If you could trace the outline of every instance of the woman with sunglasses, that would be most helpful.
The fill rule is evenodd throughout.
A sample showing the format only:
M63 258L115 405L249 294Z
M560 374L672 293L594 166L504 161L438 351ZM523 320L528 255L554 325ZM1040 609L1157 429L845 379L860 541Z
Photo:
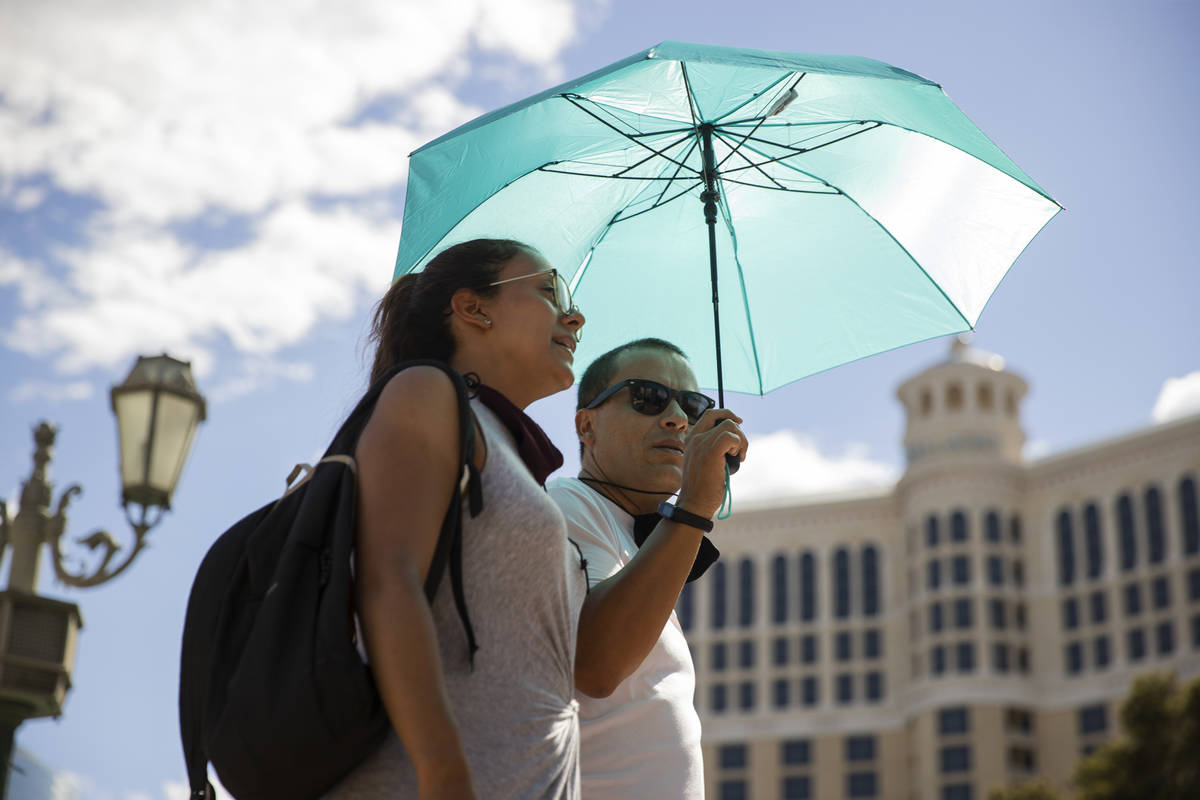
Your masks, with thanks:
M400 277L380 302L374 316L374 381L396 364L417 358L446 361L474 387L475 465L480 471L483 507L479 516L463 515L463 587L478 650L472 658L447 580L442 580L431 608L422 589L458 472L460 437L455 390L451 379L437 367L413 366L391 377L356 448L360 511L356 559L357 610L372 674L395 731L326 797L338 798L578 798L578 708L572 696L576 623L586 584L577 552L567 540L563 518L541 485L563 458L522 408L571 385L574 348L585 319L572 304L566 283L533 248L510 240L474 240L442 251L420 272Z
M698 577L718 554L704 536L723 499L727 455L744 458L747 445L738 417L698 391L690 365L678 347L659 339L642 339L608 352L588 367L580 383L575 423L582 450L579 478L553 480L549 490L567 518L568 534L586 558L591 586L580 615L575 673L582 731L581 768L583 795L590 800L648 797L664 800L704 797L700 722L693 705L694 669L686 640L672 613L684 582ZM678 491L676 503L666 502Z

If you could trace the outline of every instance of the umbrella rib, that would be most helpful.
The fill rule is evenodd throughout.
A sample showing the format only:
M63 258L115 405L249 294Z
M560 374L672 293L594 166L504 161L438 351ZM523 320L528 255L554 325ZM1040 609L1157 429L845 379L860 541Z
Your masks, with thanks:
M718 166L718 174L720 174L720 166L727 160L735 154L739 155L749 166L745 168L753 168L765 178L775 184L778 188L783 189L785 188L782 184L764 170L760 164L756 164L740 152L740 148L746 141L744 138ZM728 145L729 143L718 128L714 132L718 137ZM770 161L762 163L772 163ZM729 170L730 173L735 170Z
M610 227L616 223L630 220L642 214L650 212L679 198L686 195L695 189L704 185L700 183L690 186L675 194L663 201L657 201L648 208L642 209L627 216L619 216L632 205L632 200L623 210L613 217L609 224Z
M636 176L624 175L619 173L613 174L574 171L566 169L553 169L553 165L567 162L552 162L537 168L536 171L582 177L590 177L608 180L625 180L669 183L677 179L676 177L654 176Z
M793 71L789 71L767 86L760 91L755 93L745 101L732 108L720 117L714 120L714 124L719 123L727 117L750 104L763 94L772 89L796 73ZM800 75L790 88L795 88L799 81L809 73L805 72ZM753 118L748 118L749 120L760 119L757 117Z
M626 139L660 157L683 168L688 168L683 164L667 156L663 152L656 150L621 130L613 124L576 101L586 99L578 95L566 95L562 96L579 109Z
M769 115L765 115L760 117L754 127L733 146L730 153L725 156L716 166L718 172L725 163L735 155L739 153L741 147L763 124L768 119ZM787 92L792 92L794 97L794 89L807 73L803 73L788 87ZM772 110L779 102L779 98L785 96L786 92L780 92L775 97L770 107ZM721 132L720 128L714 126L714 132L719 136L728 144ZM766 88L755 96L760 96L766 93ZM778 85L782 80L773 85Z
M675 171L668 182L664 185L663 189L655 203L655 207L664 203L663 198L669 189L671 184L679 175L680 170L677 166ZM694 151L698 144L694 137L690 137L692 141L691 147L689 147L688 152L684 154L683 159L686 161Z

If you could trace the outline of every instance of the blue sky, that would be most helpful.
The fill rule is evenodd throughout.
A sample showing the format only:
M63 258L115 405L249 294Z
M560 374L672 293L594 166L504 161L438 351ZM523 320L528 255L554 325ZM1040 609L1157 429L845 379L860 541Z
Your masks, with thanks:
M105 527L120 539L128 530L117 505L115 429L106 394L141 353L167 352L192 360L210 408L174 502L138 563L112 584L83 592L57 586L44 566L40 591L81 604L85 625L65 715L24 724L17 741L90 799L139 800L179 797L183 775L175 712L179 630L191 578L211 540L237 518L278 493L292 464L316 456L365 384L365 325L370 303L387 286L399 232L408 151L473 116L668 39L767 49L863 55L933 78L988 135L1065 208L1030 245L994 295L978 326L975 345L1000 354L1033 386L1022 410L1032 456L1056 452L1200 409L1200 272L1193 246L1200 170L1193 142L1200 118L1200 59L1194 46L1200 8L1192 2L830 3L650 3L621 0L502 0L309 3L282 17L275 3L60 2L0 4L0 491L14 513L19 483L29 475L33 424L46 417L62 428L52 470L59 491L77 481L86 492L72 507L69 537ZM902 470L902 415L892 392L901 379L944 357L949 343L940 340L877 356L799 382L763 398L731 397L757 447L734 485L734 507L766 492L799 494L886 483ZM574 467L569 395L564 394L532 407Z

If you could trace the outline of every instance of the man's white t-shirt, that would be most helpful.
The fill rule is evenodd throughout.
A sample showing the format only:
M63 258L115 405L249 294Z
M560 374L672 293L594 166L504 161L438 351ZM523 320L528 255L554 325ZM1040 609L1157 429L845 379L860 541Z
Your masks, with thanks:
M644 662L606 698L591 698L576 692L580 707L582 796L587 800L643 798L693 800L704 797L700 721L693 704L695 674L689 648L674 611ZM638 552L633 536L633 516L574 477L549 482L547 489L566 517L569 537L579 546L586 561L590 586L616 574Z

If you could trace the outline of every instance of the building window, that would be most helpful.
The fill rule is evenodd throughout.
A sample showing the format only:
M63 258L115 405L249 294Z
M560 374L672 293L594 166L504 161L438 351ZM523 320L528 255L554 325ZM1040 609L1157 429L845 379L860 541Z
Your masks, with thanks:
M719 561L713 567L713 576L711 600L711 629L716 630L724 629L726 614L726 566Z
M941 773L946 774L970 771L971 766L970 747L966 745L955 745L957 746L943 747L940 751L940 757Z
M972 672L975 667L975 645L971 642L959 642L956 647L957 655L957 667L959 672L966 673Z
M1196 480L1189 475L1181 480L1178 487L1178 494L1183 540L1183 550L1186 555L1192 555L1200 553L1200 511L1197 504Z
M1077 674L1082 671L1083 665L1083 657L1081 645L1077 642L1072 642L1067 645L1065 649L1065 660L1067 672L1072 675Z
M939 645L932 648L930 652L930 670L933 675L940 675L944 673L945 669L945 654L943 646Z
M879 609L879 588L878 551L875 546L867 545L862 551L863 599L863 615L868 617L877 616Z
M962 509L953 511L951 518L951 537L952 541L960 542L968 540L968 525L966 513Z
M806 765L810 763L811 759L811 745L809 740L805 739L792 739L781 742L781 760L784 765Z
M989 510L985 516L985 537L989 542L1001 542L1001 525L999 512L995 510Z
M776 637L773 641L773 663L777 666L788 664L789 652L789 640L785 637Z
M1152 592L1154 605L1156 609L1161 609L1166 608L1171 604L1169 578L1166 576L1160 576L1152 581Z
M1188 577L1188 591L1189 601L1195 601L1200 600L1200 568L1189 570Z
M1033 715L1028 711L1018 708L1010 708L1006 710L1005 721L1005 727L1007 731L1020 734L1031 735L1033 730Z
M782 794L784 800L808 800L812 797L811 790L811 778L807 776L790 776L782 779Z
M882 653L881 640L881 635L879 629L870 629L863 632L863 658L870 660L874 660L880 658Z
M1161 563L1165 556L1165 537L1161 501L1161 494L1158 488L1152 486L1145 491L1144 497L1147 531L1148 562L1152 564Z
M1025 648L1019 648L1017 651L1017 666L1019 671L1023 674L1028 674L1030 670L1030 662L1028 650Z
M742 744L729 744L718 747L718 762L721 769L738 769L746 767L748 763L748 749L746 745Z
M938 711L938 726L940 735L951 735L967 733L969 729L969 709L965 706L956 706L942 709Z
M1127 493L1123 493L1117 499L1117 513L1121 554L1121 568L1126 571L1133 569L1137 562L1137 547L1134 516L1131 496Z
M1062 603L1062 625L1065 630L1072 630L1078 627L1079 621L1078 603L1076 598L1067 598Z
M967 629L971 628L973 624L972 603L970 599L966 598L961 598L956 600L954 604L955 618L955 627L959 629Z
M1103 541L1098 507L1094 501L1085 507L1084 514L1085 548L1087 575L1088 579L1097 579L1103 571Z
M801 620L805 622L813 621L816 617L816 583L817 577L815 567L815 556L810 552L805 552L800 558L800 583L799 588Z
M938 602L933 602L928 608L928 614L929 628L930 632L937 632L942 630L943 626L943 615L942 604Z
M850 798L872 798L877 796L877 781L875 772L856 772L847 775L847 793Z
M725 711L727 707L727 687L723 684L712 684L710 691L710 709L715 713L721 713Z
M870 702L877 702L881 700L884 694L883 681L883 674L877 671L873 671L866 674L865 679L865 691L866 699Z
M948 385L946 391L946 407L948 411L957 411L961 410L963 403L963 389L960 383L955 382Z
M941 582L941 562L936 559L927 562L927 588L931 591L937 590L940 586Z
M775 624L781 624L787 622L787 559L781 555L776 555L772 561L772 619Z
M927 517L926 524L926 547L933 548L937 546L939 542L939 520L937 516L932 514Z
M1110 661L1109 640L1107 636L1100 636L1095 639L1093 643L1093 661L1097 669L1103 669L1107 667Z
M784 679L779 679L774 681L773 686L773 703L775 708L784 708L788 706L790 699L790 685L788 680Z
M806 664L811 664L816 662L818 658L818 649L817 636L813 634L808 634L801 637L800 643L801 645L801 661Z
M1129 661L1134 662L1142 660L1145 656L1146 652L1146 643L1144 630L1140 628L1136 628L1130 630L1127 634L1127 656Z
M876 738L872 735L849 736L845 740L845 760L849 762L865 761L874 760L876 753Z
M756 700L755 683L747 681L739 684L739 706L742 711L752 711L756 704Z
M1010 521L1010 539L1013 544L1019 544L1022 540L1022 527L1021 520L1019 516L1014 515Z
M942 787L942 791L941 800L974 800L973 791L973 784L967 783L959 783L957 784L947 784Z
M752 561L744 558L739 564L739 623L741 627L748 627L753 624L755 592L754 581L754 569Z
M848 617L850 613L850 579L849 552L843 548L839 548L834 555L833 594L834 616L840 619Z
M954 557L952 561L953 573L953 580L956 585L965 585L970 583L970 561L968 556L962 555Z
M1008 751L1008 766L1012 769L1029 773L1034 773L1036 766L1036 756L1032 749L1025 747L1011 747Z
M977 388L977 403L979 408L984 411L990 411L994 407L992 386L987 383L980 383Z
M1200 614L1192 617L1191 623L1192 639L1192 645L1193 649L1200 649Z
M1007 625L1007 605L1005 601L1001 599L991 599L989 603L991 627L996 630L1004 630Z
M847 674L841 674L836 677L836 696L838 704L848 704L853 702L853 679L851 675Z
M926 417L932 413L932 391L925 389L920 392L920 412L921 416Z
M835 634L835 657L837 661L848 661L853 657L852 638L851 633L843 631Z
M1059 513L1057 517L1056 526L1058 541L1058 563L1059 583L1063 586L1070 586L1074 580L1075 570L1073 530L1073 524L1070 512L1064 508Z
M1124 598L1125 616L1130 617L1137 616L1142 611L1142 601L1140 584L1134 583L1124 586Z
M715 642L710 647L710 669L713 671L721 671L727 668L727 655L726 644L723 642Z
M1158 624L1156 628L1156 653L1161 656L1171 654L1174 649L1174 645L1173 624L1169 621Z
M748 786L746 780L723 780L718 783L719 800L747 800L748 796Z
M755 661L755 641L747 639L740 642L739 649L739 666L744 669L753 668Z
M1014 606L1014 618L1016 629L1023 631L1026 627L1026 618L1025 607L1023 603L1018 602Z
M993 646L993 671L999 674L1004 674L1009 672L1009 649L1007 644L1003 643L995 643Z
M676 613L681 629L685 632L692 631L694 610L694 591L690 583L685 583L681 591L677 605Z
M1014 585L1019 587L1023 586L1024 581L1022 561L1018 560L1014 560L1012 563L1012 577Z
M988 556L987 561L988 583L993 586L1002 586L1004 582L1004 559L998 556Z
M1107 708L1106 704L1097 704L1081 708L1078 713L1078 727L1080 735L1087 735L1106 731L1108 727Z
M803 706L810 707L818 705L820 701L819 696L819 686L817 678L810 676L804 678L801 683Z
M1091 594L1090 599L1091 617L1092 623L1101 623L1105 621L1107 617L1107 609L1106 594L1102 591L1098 591Z

